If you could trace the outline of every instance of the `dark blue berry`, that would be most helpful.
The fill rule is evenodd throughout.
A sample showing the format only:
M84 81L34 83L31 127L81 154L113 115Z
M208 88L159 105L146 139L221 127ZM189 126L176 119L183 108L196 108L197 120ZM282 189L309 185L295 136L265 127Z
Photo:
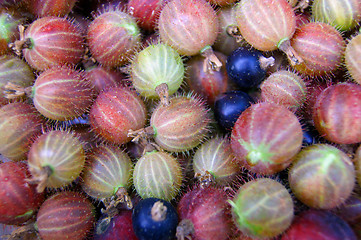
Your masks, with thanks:
M303 135L303 144L304 146L308 146L314 144L320 143L322 142L322 138L314 127L309 125L310 124L306 124L302 121L301 120Z
M257 87L264 79L266 75L266 71L261 67L259 59L264 56L260 52L256 50L251 50L241 47L232 52L228 57L226 63L226 67L227 73L230 79L234 82L241 88L250 88Z
M147 198L140 201L133 210L132 219L134 231L137 237L141 240L170 240L175 238L176 229L178 222L178 215L175 208L168 202L164 200L156 198Z
M231 91L219 95L215 100L214 111L215 117L220 126L222 126L226 131L231 131L234 125L240 114L250 106L254 102L252 98L246 93L241 91Z

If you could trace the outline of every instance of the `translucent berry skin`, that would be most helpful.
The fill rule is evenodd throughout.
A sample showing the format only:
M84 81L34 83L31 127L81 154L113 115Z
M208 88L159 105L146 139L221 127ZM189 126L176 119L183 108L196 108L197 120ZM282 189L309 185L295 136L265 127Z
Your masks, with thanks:
M340 32L338 32L335 28L328 24L319 22L311 22L302 25L296 30L291 40L291 46L303 60L303 62L294 66L294 69L303 74L311 76L319 76L332 73L334 71L341 65L344 51L346 45Z
M140 201L136 206L133 211L132 218L133 228L136 235L140 240L158 239L161 240L170 240L174 239L177 225L178 223L178 215L176 209L168 202L161 199L155 198L148 198ZM161 202L166 208L166 212L165 219L158 221L153 219L151 212L152 208L156 202Z
M105 91L113 87L119 87L127 84L125 79L126 79L125 75L117 71L103 67L104 66L95 66L85 70L85 74L87 79L92 83L90 84L94 87L94 91L98 94L103 91Z
M146 116L147 113L145 105L139 96L134 92L128 89L129 88L116 87L103 92L98 96L91 108L89 115L90 123L93 130L102 138L110 142L117 144L123 144L130 141L132 139L127 136L129 130L139 129L145 126Z
M81 194L76 192L60 192L48 198L41 206L37 215L37 220L36 222L39 233L43 240L61 240L65 239L82 240L89 234L95 220L94 207L90 201Z
M227 59L226 64L227 73L230 79L234 82L241 88L250 88L258 86L266 76L266 72L263 68L262 70L259 58L262 57L262 53L256 50L251 50L241 47L235 50L229 55Z
M342 31L347 31L352 29L357 26L358 23L361 19L361 2L357 0L315 0L312 4L312 16L315 21L327 23Z
M284 107L271 103L262 102L253 105L247 109L240 115L233 128L231 136L231 146L234 153L241 165L253 172L263 174L273 174L286 168L291 163L292 159L299 151L302 145L303 135L301 125L296 116L291 111Z
M166 44L160 43L159 44L151 45L139 52L134 59L131 66L131 79L135 88L140 95L149 98L160 98L156 91L156 87L163 83L166 83L168 87L168 94L171 95L175 93L180 87L183 81L185 69L181 56L176 51Z
M24 87L28 87L32 85L35 79L33 71L27 63L23 60L15 56L11 55L2 55L0 58L0 88L3 89L6 84L10 82L19 86ZM9 99L5 99L5 95L2 90L0 93L0 105L4 105L9 103Z
M198 148L193 157L193 169L196 174L198 173L202 175L206 174L206 170L207 171L212 174L218 184L225 185L234 179L235 175L239 170L239 165L234 156L231 148L229 138L215 137L204 143Z
M180 200L177 207L181 226L182 221L191 221L191 225L193 228L193 232L190 237L195 240L209 239L218 240L224 240L228 239L232 232L232 227L234 227L231 220L231 215L230 208L227 202L227 196L222 189L210 186L203 187L197 186L191 190L184 194ZM177 236L179 233L177 230Z
M120 149L116 147L104 145L99 146L91 149L91 154L88 155L89 164L86 167L82 176L82 188L86 193L94 198L99 199L113 197L120 187L128 188L133 165L128 155Z
M317 98L316 102L313 108L313 121L318 132L326 139L332 142L342 144L352 144L361 142L361 86L354 83L341 83L332 85L325 89L321 93Z
M331 240L337 240L341 239L348 240L356 240L357 238L355 234L351 228L343 219L332 213L328 211L326 211L311 209L300 214L295 220L287 232L282 236L281 240L297 240L301 239L316 240L324 239Z
M237 43L237 39L231 36L227 33L227 27L231 25L237 26L236 18L235 13L235 9L232 4L231 6L223 7L218 9L217 11L217 15L220 25L220 31L217 36L215 43L212 47L214 49L228 56L233 51L239 47L241 43Z
M65 1L61 0L24 0L24 2L28 9L31 13L38 17L42 17L51 16L62 17L69 13L72 9L77 1L78 0L69 0Z
M253 238L262 239L275 237L281 234L290 226L294 216L293 203L291 196L285 187L275 180L267 178L260 178L247 183L242 186L232 201L230 201L232 206L233 218L239 230L245 234Z
M22 50L25 58L31 67L37 70L42 71L54 66L58 66L66 64L76 64L81 60L84 55L84 42L83 37L79 29L70 21L65 18L55 17L44 17L36 20L25 30L25 39L29 38L31 42L31 46Z
M254 101L246 92L240 91L230 91L219 95L216 99L214 106L214 110L215 118L218 124L228 131L232 131L232 129L240 114L248 108Z
M296 19L292 8L286 0L243 0L237 4L236 17L239 29L243 38L256 49L263 51L269 51L276 50L283 41L291 39L296 27Z
M361 47L360 49L361 43L361 34L358 34L350 40L347 44L345 51L345 64L347 69L353 80L357 83L361 85L361 68L359 67L361 64Z
M261 97L263 101L279 104L286 107L292 111L296 111L301 108L306 99L307 93L307 89L306 85L304 81L301 77L294 73L290 71L284 70L280 70L269 75L263 82L260 87L261 89Z
M311 207L322 209L330 209L338 206L344 202L350 195L354 187L355 179L355 170L351 160L345 153L330 145L322 144L315 144L301 150L299 154L297 154L289 170L289 183L292 191L298 200ZM313 180L317 178L317 182Z
M44 120L36 109L32 105L25 103L18 102L8 104L0 108L0 152L3 156L15 161L26 160L28 152L34 139L42 133L42 128L44 125Z
M219 52L213 52L222 63L222 66L219 71L208 72L204 71L203 65L204 61L204 57L200 55L194 56L186 62L187 73L187 77L185 79L190 90L204 97L207 101L208 105L212 106L217 96L232 88L234 84L231 83L226 72L225 64L227 57L223 54Z
M143 199L146 198L154 197L163 199L167 201L171 201L178 193L183 179L182 174L181 167L179 163L176 158L166 152L152 151L153 152L148 152L138 160L135 166L133 174L133 181L135 188L137 192Z
M127 7L130 14L135 17L139 26L140 27L145 30L150 31L154 31L159 18L161 10L162 10L166 2L170 1L168 0L129 0Z
M219 28L219 24L216 13L209 3L204 0L174 0L167 3L161 12L158 24L159 33L162 41L176 49L179 54L183 55L192 56L198 54L205 46L212 46L216 39Z
M54 67L43 72L39 75L34 84L32 94L34 106L41 114L50 119L61 121L70 120L80 116L88 110L93 100L93 91L89 81L85 78L84 73L67 66L63 66L61 67Z
M99 224L102 224L102 217L98 222L98 223L96 227L96 232L94 235L94 240L113 240L118 239L120 235L122 239L123 240L138 240L134 232L132 222L132 210L123 210L118 214L114 216L106 226L99 227Z
M0 164L0 223L4 224L19 225L24 223L32 217L40 206L44 198L43 194L37 192L35 186L28 183L26 179L30 177L30 174L25 163L6 162Z
M128 61L130 56L134 53L135 48L140 44L140 34L139 29L133 17L126 13L116 9L114 10L111 9L98 15L90 24L87 33L87 40L91 55L102 65L110 67L117 67L122 65Z
M0 29L1 33L0 40L0 55L2 55L8 53L10 49L8 46L8 44L14 41L15 41L19 34L18 35L17 27L19 23L20 25L20 20L12 14L4 9L0 9Z
M39 176L45 167L50 167L51 172L46 181L46 187L53 188L59 188L68 185L80 175L85 163L85 154L81 142L72 134L68 132L56 130L54 130L41 135L32 145L28 157L28 164L30 172L34 176Z
M211 120L209 111L208 110L203 102L195 97L185 96L178 96L171 99L168 106L159 105L153 112L150 120L150 124L154 130L154 139L159 146L166 150L174 152L181 152L189 150L200 144L206 136L209 130L209 125Z

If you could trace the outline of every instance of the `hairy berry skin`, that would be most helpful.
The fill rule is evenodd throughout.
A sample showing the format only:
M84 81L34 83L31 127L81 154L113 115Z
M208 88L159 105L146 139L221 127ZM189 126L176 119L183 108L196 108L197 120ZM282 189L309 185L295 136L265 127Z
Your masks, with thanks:
M84 73L67 66L60 67L54 67L41 73L36 80L32 90L32 94L34 106L41 114L50 119L60 121L71 120L79 117L87 111L93 101L93 89L92 89L89 81L85 78Z
M94 207L90 201L82 194L75 192L60 192L54 195L53 195L46 200L40 208L37 217L37 228L43 240L61 240L65 239L80 240L84 239L90 231L93 225L95 218L94 211Z
M44 194L36 192L36 186L28 183L26 179L30 177L30 174L25 163L20 162L16 163L12 162L0 163L0 223L15 225L21 225L32 217L40 206L43 200Z
M159 105L153 112L150 120L150 124L154 131L154 138L157 144L166 150L174 152L183 152L191 149L197 146L204 140L208 133L211 120L210 114L203 101L195 97L187 96L176 96L170 100L170 104L166 106Z
M80 61L84 54L84 42L83 37L79 29L70 21L65 18L55 17L45 17L35 20L25 31L25 37L30 43L28 47L23 48L23 55L30 66L37 70L42 71L54 66L58 66L66 64L76 64Z
M361 86L354 83L341 83L332 85L322 91L318 97L317 97L315 105L313 107L313 121L318 132L326 139L332 142L342 144L352 144L361 142Z
M126 13L116 9L114 10L111 9L104 12L97 16L89 25L87 33L87 41L91 55L102 65L113 68L121 66L129 60L129 58L134 52L140 41L139 29L133 17Z
M123 144L128 142L132 139L127 136L129 129L135 130L144 127L146 119L146 110L145 105L140 97L134 92L126 88L116 87L100 93L92 106L89 114L90 124L94 132L107 141L117 144Z

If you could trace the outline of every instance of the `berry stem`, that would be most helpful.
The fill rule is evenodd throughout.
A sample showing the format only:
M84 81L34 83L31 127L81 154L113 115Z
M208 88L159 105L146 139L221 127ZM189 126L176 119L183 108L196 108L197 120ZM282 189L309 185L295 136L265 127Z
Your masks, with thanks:
M178 225L176 229L176 234L177 240L183 240L186 238L190 240L192 239L191 236L194 232L194 227L192 221L188 219L183 219Z
M269 67L273 66L275 62L275 59L272 57L267 58L263 56L260 56L259 60L260 66L263 70L265 70Z
M4 92L5 96L5 98L10 99L14 99L25 96L31 97L33 88L32 86L24 88L24 87L17 85L11 82L9 82L3 87L5 88Z
M237 43L238 43L242 42L244 38L243 38L239 29L236 25L229 25L228 27L227 25L226 31L228 35L235 38Z
M214 53L212 48L208 45L201 50L201 55L205 57L205 59L203 63L203 70L204 72L212 74L215 71L220 71L221 66L222 68L222 64L220 61L216 56Z
M6 236L6 235L2 237L5 237L5 239L11 240L26 239L30 239L26 236L35 233L36 233L37 237L37 239L41 239L40 238L37 231L35 224L35 222L33 222L20 227L15 230L10 234L12 235ZM6 238L7 237L9 238Z
M43 166L39 173L33 174L33 176L31 178L26 180L28 183L33 184L38 184L37 188L36 189L38 193L40 193L44 191L49 177L53 172L53 171L50 166Z
M201 188L202 187L209 186L210 184L215 182L215 180L214 176L210 172L206 170L204 174L197 173L195 174L195 178L197 178L199 180Z
M297 4L293 9L295 11L299 9L301 12L305 12L304 11L309 5L309 0L299 0Z
M129 137L133 137L132 142L137 142L142 138L146 139L155 135L155 132L152 126L147 126L149 127L139 129L134 131L131 129L129 130L127 136Z
M304 61L303 60L296 52L291 46L290 44L290 40L288 39L284 39L280 41L278 45L278 48L285 53L290 61L291 65L293 66L299 64L300 64Z
M158 201L156 202L155 202L151 209L151 216L153 220L158 222L160 221L164 221L166 218L167 212L167 208L168 207L164 206L163 202L159 201Z
M117 195L118 201L116 202L120 203L122 202L126 203L127 207L127 208L132 209L133 207L133 205L130 197L127 191L124 187L120 187L120 189L119 187L116 193L116 197Z
M155 90L155 91L159 96L162 105L163 104L164 106L168 106L170 103L169 99L169 95L168 91L169 89L167 83L162 83L156 87Z
M18 28L20 36L20 39L14 42L9 44L9 48L10 48L15 51L16 54L20 56L21 54L22 49L29 48L31 48L32 44L32 42L30 38L26 38L25 40L25 36L24 34L25 28L23 25L19 25Z

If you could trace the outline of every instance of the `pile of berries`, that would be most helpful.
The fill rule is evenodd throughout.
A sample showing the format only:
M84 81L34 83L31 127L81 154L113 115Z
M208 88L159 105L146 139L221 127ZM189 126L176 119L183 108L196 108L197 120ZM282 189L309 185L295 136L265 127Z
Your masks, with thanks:
M144 240L194 240L261 239L300 240L361 239L361 0L353 0L44 0L0 0L0 236L4 239L83 240L139 239Z

